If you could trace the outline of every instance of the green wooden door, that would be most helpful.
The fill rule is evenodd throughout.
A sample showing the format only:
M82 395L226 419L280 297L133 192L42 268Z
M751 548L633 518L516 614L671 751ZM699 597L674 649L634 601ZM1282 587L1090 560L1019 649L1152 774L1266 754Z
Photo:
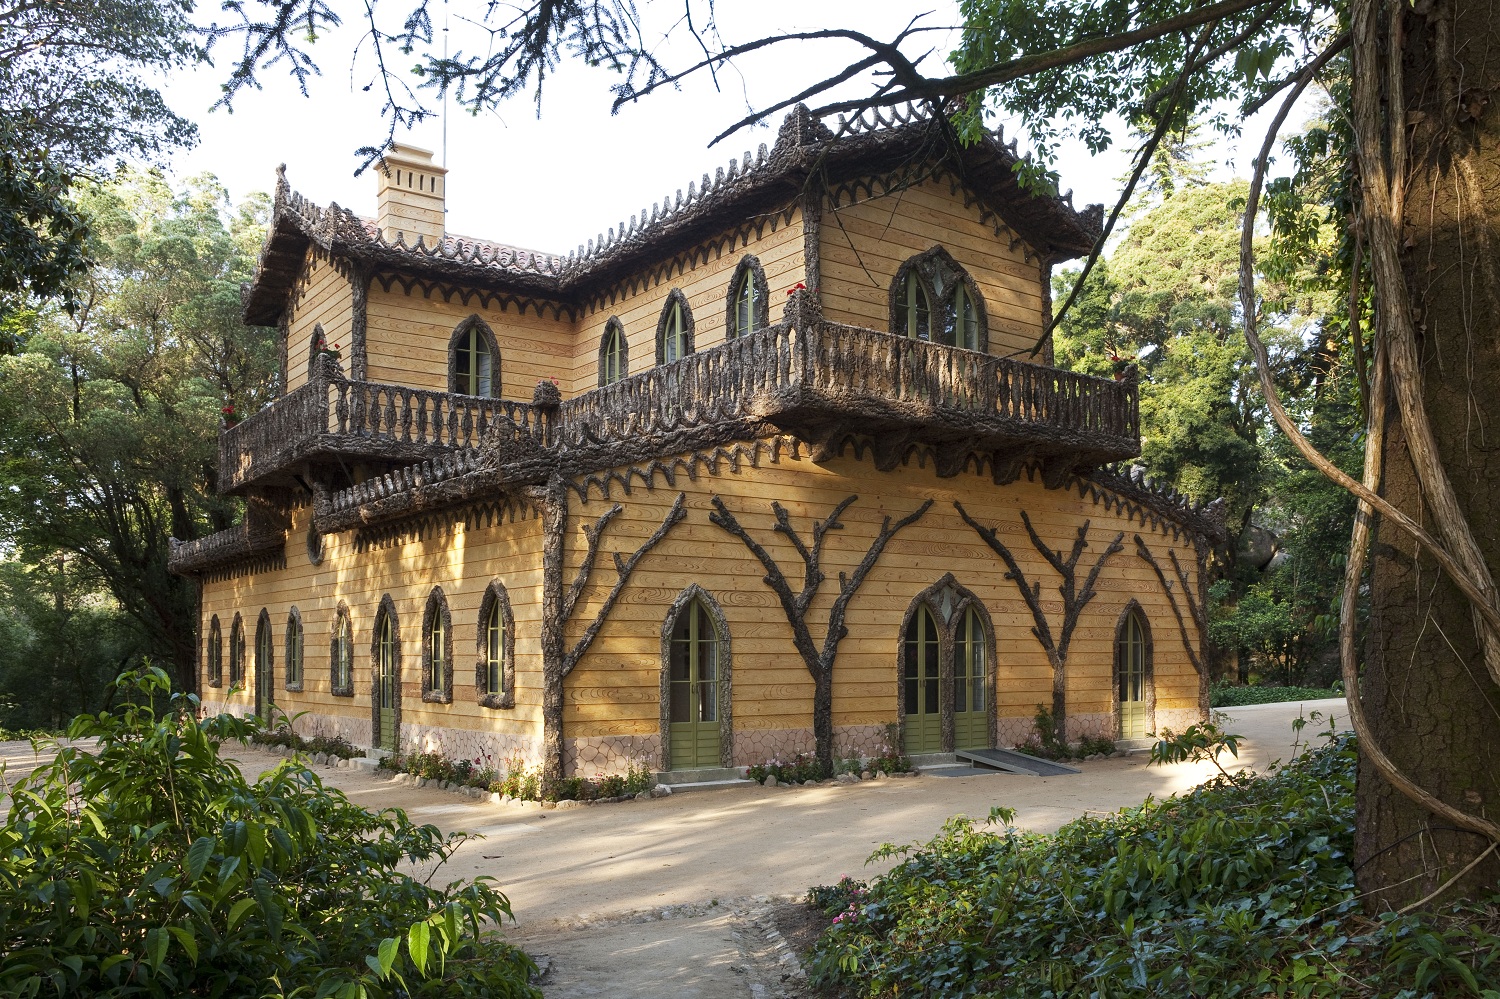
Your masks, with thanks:
M670 762L673 770L721 766L719 698L719 637L707 610L695 600L680 613L674 626L669 657Z
M1129 613L1122 624L1117 642L1116 659L1120 709L1120 739L1145 738L1147 729L1147 710L1145 688L1145 647L1143 629L1135 613Z
M974 608L969 606L959 624L954 640L954 688L953 692L954 714L954 749L989 748L987 689L986 637L982 621Z
M254 669L255 675L256 712L265 721L270 722L274 705L274 684L272 654L272 636L269 620L262 616L257 628Z
M905 674L903 679L904 725L904 750L907 754L938 752L942 750L940 684L940 646L936 622L926 606L921 606L910 620L905 637Z
M397 747L395 703L397 676L396 664L397 652L395 645L392 622L389 615L383 615L380 621L375 684L372 693L376 704L377 723L374 734L376 747L394 751Z

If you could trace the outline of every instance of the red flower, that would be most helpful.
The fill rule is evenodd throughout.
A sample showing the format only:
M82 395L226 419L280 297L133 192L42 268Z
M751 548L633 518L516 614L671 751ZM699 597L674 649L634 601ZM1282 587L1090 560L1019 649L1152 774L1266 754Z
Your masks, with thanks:
M797 290L806 290L806 284L799 282L785 293L789 296Z
M225 405L221 410L222 413L226 415L232 415L234 412L234 407L231 405Z

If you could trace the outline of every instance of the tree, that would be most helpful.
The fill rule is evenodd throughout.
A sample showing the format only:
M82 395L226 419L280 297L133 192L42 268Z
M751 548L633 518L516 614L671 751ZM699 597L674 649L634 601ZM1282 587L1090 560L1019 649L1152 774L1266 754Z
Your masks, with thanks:
M249 276L263 233L266 199L257 196L231 213L227 195L212 178L199 178L177 193L158 174L134 173L80 198L92 227L91 253L98 262L75 287L76 310L47 309L35 315L18 353L0 360L0 542L14 544L24 562L41 567L62 556L109 593L140 631L142 653L173 669L180 684L190 686L195 675L195 593L190 583L167 572L168 537L191 538L233 522L234 506L216 496L217 435L225 402L250 412L275 390L276 349L269 331L244 327L239 318L239 284Z

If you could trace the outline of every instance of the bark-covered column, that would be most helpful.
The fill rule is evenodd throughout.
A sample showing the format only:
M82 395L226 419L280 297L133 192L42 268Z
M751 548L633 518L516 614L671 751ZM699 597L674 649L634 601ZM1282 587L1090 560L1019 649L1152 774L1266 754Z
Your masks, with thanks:
M563 682L565 677L563 564L565 553L565 530L568 512L567 489L561 477L554 474L543 489L536 490L532 497L540 509L543 528L543 561L541 643L543 667L543 734L544 776L549 782L563 777Z
M1492 56L1500 12L1489 0L1441 0L1413 8L1396 0L1363 0L1355 5L1376 17L1362 50L1356 17L1356 64L1385 82L1378 107L1366 105L1365 121L1397 122L1384 143L1396 156L1391 175L1405 175L1404 198L1396 198L1391 220L1416 334L1422 399L1434 432L1437 455L1492 575L1500 566L1500 318L1500 107L1490 101L1500 87L1500 65ZM1500 818L1500 689L1486 667L1470 603L1402 530L1377 522L1371 554L1371 618L1361 687L1375 739L1403 772L1441 799L1466 813ZM1358 885L1374 909L1388 909L1425 897L1460 872L1490 844L1482 835L1453 828L1393 789L1373 766L1362 760L1359 777L1356 865ZM1413 461L1410 429L1392 393L1386 430L1382 492L1394 505L1431 527L1433 491ZM1500 883L1500 857L1493 853L1445 892L1441 900L1491 891ZM1377 337L1391 338L1397 296L1383 292L1376 246ZM1380 231L1367 193L1364 220L1372 241Z

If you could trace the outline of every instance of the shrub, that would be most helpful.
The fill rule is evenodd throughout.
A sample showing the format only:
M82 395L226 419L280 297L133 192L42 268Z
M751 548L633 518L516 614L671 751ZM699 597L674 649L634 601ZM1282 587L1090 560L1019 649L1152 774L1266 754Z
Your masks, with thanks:
M997 808L990 829L958 816L924 847L883 847L874 857L905 856L860 897L848 892L846 906L813 948L808 967L814 982L852 996L1126 997L1267 995L1313 997L1500 995L1500 899L1451 909L1440 917L1362 918L1351 865L1356 757L1353 737L1341 735L1267 776L1225 775L1191 792L1101 818L1077 819L1050 836L1010 829L1010 816ZM821 898L831 906L835 889L823 888Z
M1324 699L1344 696L1342 690L1337 688L1324 689L1318 688L1279 686L1237 686L1221 682L1212 685L1210 693L1212 707L1232 707L1291 701Z
M342 736L316 735L310 739L302 737L293 730L290 719L278 711L280 722L271 728L256 728L250 735L250 741L256 744L282 746L302 753L311 754L320 752L345 759L364 757L364 751L356 748Z
M95 751L59 746L56 759L17 781L0 836L0 953L0 995L38 995L258 997L267 994L322 996L539 996L527 981L533 966L526 955L481 931L511 915L508 901L487 877L436 889L402 872L408 862L417 868L443 864L466 837L412 824L401 811L366 812L296 762L283 762L251 784L219 751L224 741L249 738L259 722L225 715L197 721L197 698L177 694L162 715L149 705L171 691L165 672L151 669L119 677L121 704L114 712L79 716L67 731L71 738L98 737Z
M762 783L769 776L773 776L781 783L798 783L823 779L828 775L816 757L805 753L799 753L791 762L785 763L775 759L747 767L747 778Z
M1094 755L1112 755L1115 751L1114 741L1107 737L1087 737L1075 745L1070 745L1059 736L1056 722L1049 708L1037 703L1034 718L1036 733L1028 742L1016 745L1016 749L1045 759L1056 760L1082 759Z

